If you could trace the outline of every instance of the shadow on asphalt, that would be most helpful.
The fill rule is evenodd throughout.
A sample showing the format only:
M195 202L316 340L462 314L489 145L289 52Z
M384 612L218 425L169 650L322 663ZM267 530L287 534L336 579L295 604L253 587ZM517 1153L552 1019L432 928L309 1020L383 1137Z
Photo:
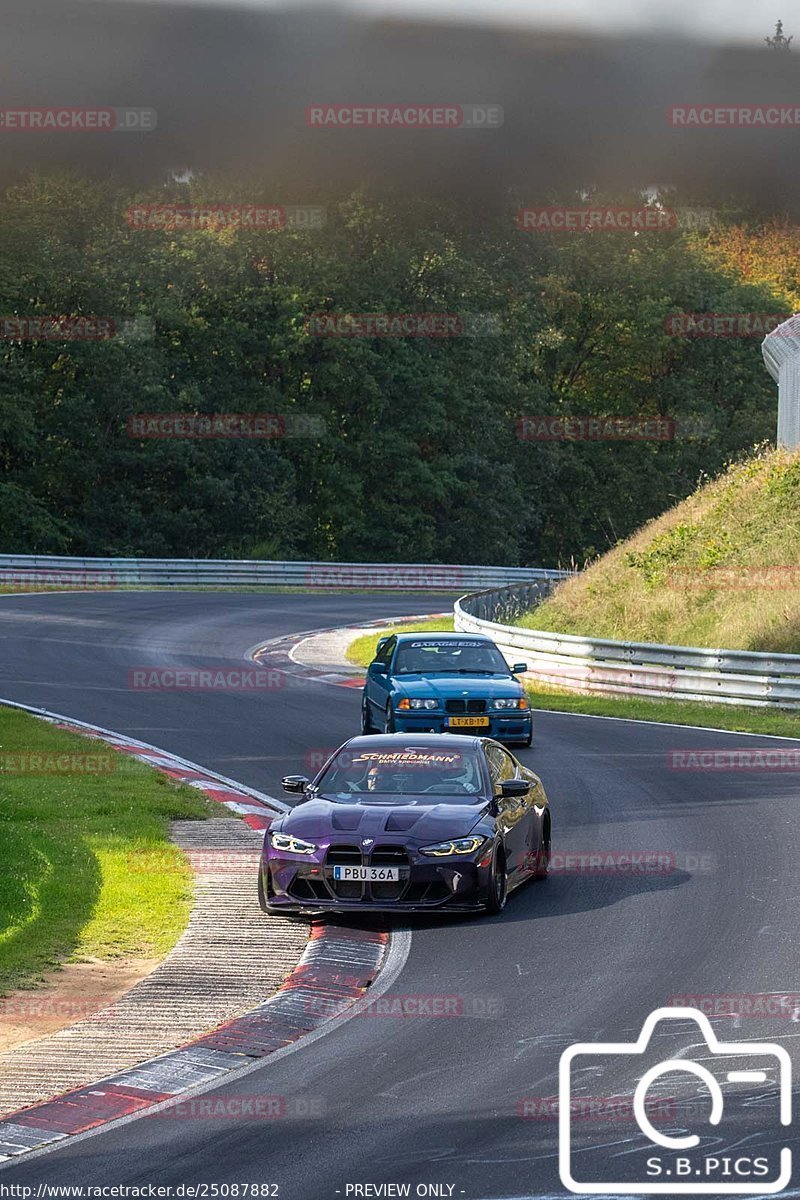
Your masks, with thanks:
M667 874L601 874L576 877L552 875L545 881L530 881L510 894L505 910L495 917L479 913L448 913L441 910L429 913L413 913L331 914L328 922L366 930L389 930L401 926L416 930L443 928L461 924L526 922L598 910L615 904L634 896L662 892L684 886L693 876L684 870L674 870Z

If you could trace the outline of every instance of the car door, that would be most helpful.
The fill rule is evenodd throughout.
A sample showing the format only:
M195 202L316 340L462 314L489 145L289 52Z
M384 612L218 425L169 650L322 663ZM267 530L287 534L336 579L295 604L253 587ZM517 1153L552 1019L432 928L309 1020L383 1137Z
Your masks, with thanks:
M498 805L498 824L502 831L506 850L508 875L511 876L526 870L529 845L529 801L527 796L513 797L502 797L501 784L506 780L519 778L518 765L512 755L498 743L488 742L486 746L486 755L492 783L492 789Z
M397 641L396 636L389 636L383 642L367 672L366 693L371 720L375 726L382 730L388 697L391 687L391 680L388 674L377 669L379 664L389 665L393 656Z
M534 873L537 868L539 852L543 849L543 840L545 828L545 813L548 801L541 780L532 770L517 762L518 777L523 778L529 783L525 821L526 829L526 869Z

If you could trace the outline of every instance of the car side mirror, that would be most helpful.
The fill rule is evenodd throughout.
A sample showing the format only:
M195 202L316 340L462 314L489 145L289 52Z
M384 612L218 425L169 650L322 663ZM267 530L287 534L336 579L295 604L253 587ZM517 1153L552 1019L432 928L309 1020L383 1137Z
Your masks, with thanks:
M528 664L525 662L514 664L512 668L512 674L522 673L527 672L528 668Z
M507 798L521 796L525 794L529 791L530 784L525 779L510 779L502 782L501 787L501 792L502 796Z
M370 669L377 674L387 674L389 669L388 664L384 662L376 661L370 664Z
M287 775L282 780L282 786L284 791L288 793L301 794L306 790L310 782L308 778L298 775Z

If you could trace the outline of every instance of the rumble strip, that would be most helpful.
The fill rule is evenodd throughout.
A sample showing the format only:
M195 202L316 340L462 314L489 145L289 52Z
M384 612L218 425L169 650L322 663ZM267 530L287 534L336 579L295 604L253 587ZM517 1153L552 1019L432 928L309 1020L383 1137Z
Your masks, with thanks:
M229 1074L286 1047L332 1020L361 998L379 972L389 945L389 934L378 927L359 928L313 920L309 942L297 966L274 995L244 1015L227 1022L174 1051L30 1107L26 1107L0 1120L0 1164L14 1162L19 1156L130 1115L206 1085L223 1084ZM1 701L6 706L27 710L69 731L96 738L151 765L177 781L199 789L240 816L253 830L267 830L276 810L285 811L288 805L146 743L30 706Z

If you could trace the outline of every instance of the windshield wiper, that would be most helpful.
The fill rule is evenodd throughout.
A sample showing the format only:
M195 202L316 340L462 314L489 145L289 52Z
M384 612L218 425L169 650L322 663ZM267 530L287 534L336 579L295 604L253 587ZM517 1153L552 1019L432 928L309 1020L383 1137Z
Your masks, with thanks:
M463 668L427 668L418 670L409 671L401 669L396 674L422 674L427 675L437 673L455 673L471 675L487 674L491 675L500 674L504 674L504 672L487 669Z

